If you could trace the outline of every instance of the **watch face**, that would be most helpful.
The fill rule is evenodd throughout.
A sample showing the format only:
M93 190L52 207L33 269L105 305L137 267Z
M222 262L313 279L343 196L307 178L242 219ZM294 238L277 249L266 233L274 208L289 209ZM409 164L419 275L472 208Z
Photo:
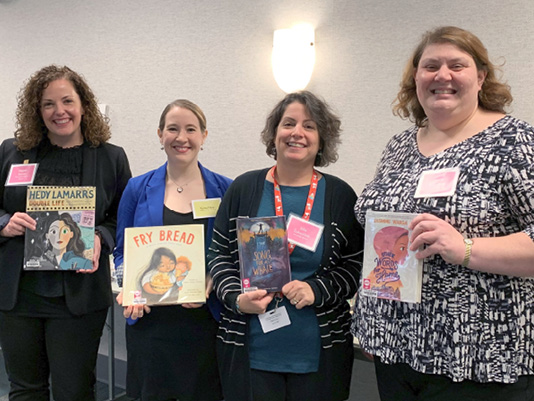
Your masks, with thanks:
M468 245L472 245L473 244L473 240L471 239L464 239L464 243Z

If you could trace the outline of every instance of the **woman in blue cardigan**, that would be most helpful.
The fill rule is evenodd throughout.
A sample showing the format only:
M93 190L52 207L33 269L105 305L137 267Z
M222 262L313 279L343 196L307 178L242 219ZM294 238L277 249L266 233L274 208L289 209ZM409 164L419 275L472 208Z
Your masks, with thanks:
M220 383L215 354L215 340L219 310L216 298L209 295L211 280L207 279L207 304L184 304L173 306L148 307L139 305L124 307L124 315L129 319L126 330L127 350L127 396L146 400L167 400L171 399L203 401L222 400ZM206 119L201 109L195 104L187 100L176 100L165 108L160 119L158 134L162 148L167 153L167 162L157 169L130 180L122 197L118 213L117 246L114 252L115 264L120 269L123 263L124 228L131 227L189 224L205 224L205 244L211 243L213 218L193 219L192 201L209 198L221 198L232 180L206 169L198 161L198 155L207 136ZM122 304L122 293L116 300Z

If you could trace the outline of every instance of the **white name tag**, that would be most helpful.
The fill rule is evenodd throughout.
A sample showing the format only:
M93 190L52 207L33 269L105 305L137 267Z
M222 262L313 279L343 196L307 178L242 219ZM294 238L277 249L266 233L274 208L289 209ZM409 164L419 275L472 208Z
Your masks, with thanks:
M263 331L265 333L276 330L291 324L287 311L285 306L281 306L258 316L259 321Z

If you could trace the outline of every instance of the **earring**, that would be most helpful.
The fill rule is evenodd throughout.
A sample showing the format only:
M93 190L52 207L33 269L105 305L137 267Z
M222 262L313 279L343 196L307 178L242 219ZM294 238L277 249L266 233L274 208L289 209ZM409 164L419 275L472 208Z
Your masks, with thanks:
M164 150L164 146L162 145L161 144L160 150Z
M201 145L200 150L203 151L204 150L203 145Z

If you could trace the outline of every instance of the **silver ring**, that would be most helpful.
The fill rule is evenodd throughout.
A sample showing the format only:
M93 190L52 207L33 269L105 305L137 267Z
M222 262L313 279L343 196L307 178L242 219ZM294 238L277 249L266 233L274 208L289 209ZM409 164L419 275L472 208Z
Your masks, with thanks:
M292 302L293 305L297 305L300 301L295 299L293 299Z

